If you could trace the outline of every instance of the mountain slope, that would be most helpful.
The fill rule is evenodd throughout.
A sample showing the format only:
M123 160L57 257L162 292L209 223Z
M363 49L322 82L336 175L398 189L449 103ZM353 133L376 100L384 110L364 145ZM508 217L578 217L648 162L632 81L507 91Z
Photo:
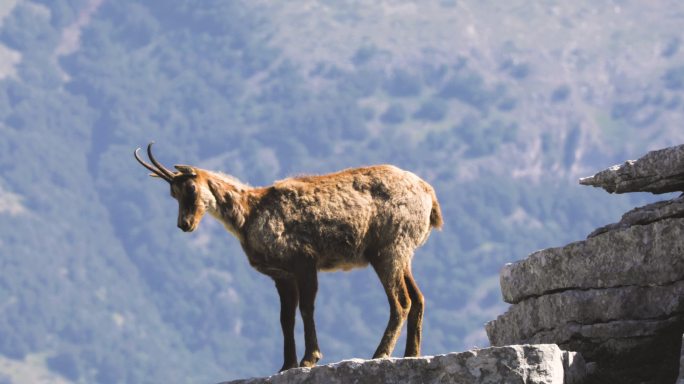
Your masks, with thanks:
M611 198L576 186L576 177L653 148L681 142L682 57L678 23L683 7L671 1L648 5L632 2L541 6L519 2L503 7L493 2L382 2L371 4L320 1L227 3L219 1L195 2L62 0L54 1L16 1L0 27L0 43L16 54L0 84L0 334L0 354L18 364L36 364L71 382L215 381L274 373L281 363L278 299L272 282L249 267L237 241L209 217L197 233L183 234L175 226L177 207L163 182L149 178L132 156L133 149L155 139L158 158L168 165L186 163L228 172L250 184L265 185L293 174L330 172L363 164L392 163L415 172L435 186L445 217L444 231L435 233L414 259L414 274L427 300L423 353L436 354L487 344L482 324L503 311L496 276L501 265L538 249L580 239L593 228L615 220L626 208L650 200L644 196ZM371 355L383 331L388 309L382 288L371 270L321 275L316 318L326 362Z

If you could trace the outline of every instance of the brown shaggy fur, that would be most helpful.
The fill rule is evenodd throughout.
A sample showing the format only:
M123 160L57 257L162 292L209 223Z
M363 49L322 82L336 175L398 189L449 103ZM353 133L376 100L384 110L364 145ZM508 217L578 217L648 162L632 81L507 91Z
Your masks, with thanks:
M442 227L442 216L433 188L414 174L390 165L349 169L328 175L287 178L268 187L252 188L229 176L188 166L175 166L178 170L170 180L172 196L179 201L178 226L185 231L194 231L206 211L224 224L227 229L238 238L252 267L274 279L281 303L281 323L284 339L284 362L281 370L299 366L313 366L322 356L318 346L313 315L317 283L317 271L346 270L371 264L381 281L390 303L390 317L385 331L373 357L378 358L391 356L403 322L408 320L405 356L419 356L424 304L423 297L411 274L411 260L415 249L426 241L432 228ZM298 305L300 309L305 329L305 353L301 363L297 363L294 335L295 312Z

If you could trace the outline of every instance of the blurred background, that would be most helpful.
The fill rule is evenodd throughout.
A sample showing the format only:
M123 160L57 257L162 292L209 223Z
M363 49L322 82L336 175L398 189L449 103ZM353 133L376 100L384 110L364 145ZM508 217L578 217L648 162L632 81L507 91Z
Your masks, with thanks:
M176 228L177 205L164 182L154 179L133 159L133 150L155 139L157 157L168 166L183 163L227 172L257 187L292 175L325 173L359 165L392 163L416 173L435 186L446 223L413 258L414 275L426 298L423 353L428 355L488 346L482 324L505 311L497 283L501 265L526 257L531 252L584 238L594 228L618 220L623 211L655 199L647 195L615 196L577 184L577 179L652 150L684 142L684 31L684 3L677 1L614 1L317 0L270 1L0 0L0 383L111 383L210 382L275 373L282 363L278 297L272 281L250 268L236 240L212 219L204 220L199 230L189 235ZM372 269L321 275L316 316L324 363L372 355L388 319L388 303ZM303 346L301 322L297 322L299 357ZM401 338L395 356L404 351Z

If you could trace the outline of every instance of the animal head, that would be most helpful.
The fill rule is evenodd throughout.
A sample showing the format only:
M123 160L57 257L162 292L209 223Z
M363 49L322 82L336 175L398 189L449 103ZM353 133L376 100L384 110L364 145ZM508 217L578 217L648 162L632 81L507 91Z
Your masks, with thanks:
M176 172L171 171L157 161L153 155L151 150L153 142L150 142L147 148L147 153L152 165L142 160L138 154L139 148L135 150L134 155L137 161L146 168L152 172L150 176L161 178L170 184L170 193L173 198L176 199L179 205L177 226L185 232L191 232L196 229L204 214L207 211L206 192L200 173L197 168L186 165L175 165Z

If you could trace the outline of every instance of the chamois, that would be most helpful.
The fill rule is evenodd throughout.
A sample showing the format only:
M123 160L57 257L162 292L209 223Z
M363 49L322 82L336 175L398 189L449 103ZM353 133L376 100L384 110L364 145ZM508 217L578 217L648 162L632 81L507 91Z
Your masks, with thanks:
M317 290L317 271L346 270L371 265L377 274L389 300L390 314L388 323L373 358L389 357L393 351L403 323L407 320L407 338L404 356L419 356L425 300L412 276L411 262L415 249L426 242L432 228L442 227L441 211L433 187L412 173L387 164L349 169L327 175L294 177L275 182L272 186L253 188L230 176L186 165L175 165L176 171L169 171L153 157L150 143L146 149L153 166L140 159L138 147L134 153L135 158L154 175L170 183L171 196L179 202L178 227L187 233L195 230L206 211L216 217L239 241L252 267L273 278L280 300L280 319L284 341L284 362L280 371L299 366L312 367L322 356L318 345L314 320L314 303ZM302 361L297 363L294 335L295 314L298 305L304 325L305 351Z

